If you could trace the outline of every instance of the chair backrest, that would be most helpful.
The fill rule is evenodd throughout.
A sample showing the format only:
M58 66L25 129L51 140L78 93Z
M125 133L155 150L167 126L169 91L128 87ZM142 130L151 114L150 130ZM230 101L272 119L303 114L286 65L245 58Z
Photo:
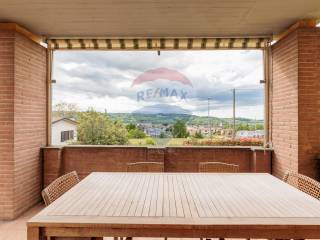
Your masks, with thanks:
M74 186L80 181L76 171L75 171L68 173L60 177L55 180L42 191L42 196L46 206L50 205L50 204Z
M320 200L320 183L309 177L295 172L289 171L285 174L283 181L287 183L304 192Z
M128 163L127 166L127 172L164 172L164 164L159 162L136 162L134 163Z
M200 162L199 165L199 172L204 172L219 173L234 173L239 172L239 165L234 164L230 164L219 162Z

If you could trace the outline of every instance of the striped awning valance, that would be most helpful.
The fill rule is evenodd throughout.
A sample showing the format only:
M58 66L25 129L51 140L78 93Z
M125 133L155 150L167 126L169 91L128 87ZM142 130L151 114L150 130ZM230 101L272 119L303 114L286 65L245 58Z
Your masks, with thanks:
M49 49L73 49L78 50L82 49L119 50L175 50L173 49L182 50L221 49L259 49L267 47L269 42L269 38L162 38L154 39L156 38L133 39L100 39L48 39L47 41Z

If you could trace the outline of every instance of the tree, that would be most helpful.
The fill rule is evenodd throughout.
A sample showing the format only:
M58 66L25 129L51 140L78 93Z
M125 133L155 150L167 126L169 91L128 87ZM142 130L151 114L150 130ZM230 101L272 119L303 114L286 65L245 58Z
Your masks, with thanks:
M183 121L179 120L177 120L173 126L173 133L172 131L173 137L178 138L185 138L189 136L189 132L187 130L186 125Z
M130 123L126 125L126 128L128 132L131 130L133 130L137 128L136 124L132 123Z
M159 138L165 138L166 136L164 132L161 132L159 136Z
M239 123L241 124L236 125L236 130L239 130L237 131L241 130L245 130L249 131L250 130L250 126L249 125L244 123Z
M258 124L257 123L255 127L256 129L257 130L264 130L264 125L259 123Z
M78 134L78 141L83 144L98 145L123 145L128 143L127 135L127 131L123 123L119 120L113 121L109 118L107 114L97 112L93 109L89 109L88 111L80 113L78 120L79 123L77 128Z
M57 117L66 118L76 118L79 111L77 104L73 103L60 102L60 103L54 105L53 108L53 115Z
M196 131L195 135L194 133L194 138L202 139L203 137L202 133L200 132L202 131Z
M126 125L126 128L128 132L128 138L131 139L141 139L146 137L146 134L141 130L137 128L136 124L132 123L130 123Z
M132 139L136 138L134 139L141 139L146 137L146 134L141 130L137 128L129 130L128 134L128 138Z

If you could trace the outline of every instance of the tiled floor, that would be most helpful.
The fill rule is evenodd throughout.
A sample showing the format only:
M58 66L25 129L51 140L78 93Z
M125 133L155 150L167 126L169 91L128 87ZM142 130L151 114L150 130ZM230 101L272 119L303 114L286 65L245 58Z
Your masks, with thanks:
M27 239L26 234L26 224L27 220L40 211L44 206L43 204L39 204L28 211L21 216L17 219L13 221L0 221L0 240L25 240Z

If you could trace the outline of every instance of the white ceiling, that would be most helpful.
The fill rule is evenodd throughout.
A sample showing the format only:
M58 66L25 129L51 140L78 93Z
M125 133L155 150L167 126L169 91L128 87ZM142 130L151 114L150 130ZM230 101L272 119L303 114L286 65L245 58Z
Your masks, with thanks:
M320 18L320 0L0 0L0 22L15 22L35 33L52 37L132 37L214 37L243 36L256 36L276 34L282 31L298 20L308 18Z

